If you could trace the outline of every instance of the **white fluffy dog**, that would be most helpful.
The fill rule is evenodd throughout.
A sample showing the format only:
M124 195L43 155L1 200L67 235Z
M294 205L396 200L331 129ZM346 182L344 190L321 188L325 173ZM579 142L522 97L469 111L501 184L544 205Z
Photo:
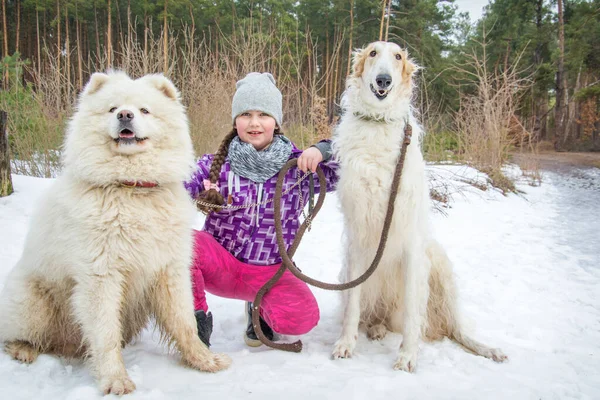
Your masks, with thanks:
M344 217L347 240L344 267L341 274L342 281L355 279L370 266L379 243L387 209L392 179L404 136L405 125L408 120L413 128L413 139L408 148L398 195L395 200L395 209L386 247L377 270L366 282L350 291L347 296L341 336L334 346L333 358L351 357L356 345L359 324L363 324L370 339L382 339L388 330L401 332L404 336L393 368L411 372L415 369L420 338L434 340L447 336L474 353L502 362L507 358L500 350L488 348L465 335L460 325L457 313L455 287L450 263L442 247L432 239L429 223L430 202L423 160L419 143L421 130L411 111L412 77L416 67L408 58L407 52L394 43L376 42L355 53L352 74L348 79L342 102L344 113L334 135L334 150L340 163L340 178L337 188Z
M125 369L121 349L146 326L150 315L155 318L165 341L176 346L185 364L203 371L218 371L230 365L229 356L211 353L198 337L194 314L189 269L192 247L191 224L195 210L182 183L193 166L193 151L185 111L175 86L162 75L149 75L133 81L123 73L95 73L80 96L77 111L70 122L64 146L63 173L55 182L32 219L22 256L8 277L0 299L0 340L5 341L5 350L16 359L28 363L33 362L41 352L70 356L87 356L104 393L124 394L136 389Z

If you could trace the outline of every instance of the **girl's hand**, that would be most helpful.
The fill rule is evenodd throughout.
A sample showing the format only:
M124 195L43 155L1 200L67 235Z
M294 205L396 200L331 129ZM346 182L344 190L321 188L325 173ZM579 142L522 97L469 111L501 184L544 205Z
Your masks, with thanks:
M298 168L304 172L310 171L315 172L318 165L323 159L323 157L320 150L315 147L310 147L302 152L300 156L297 161Z

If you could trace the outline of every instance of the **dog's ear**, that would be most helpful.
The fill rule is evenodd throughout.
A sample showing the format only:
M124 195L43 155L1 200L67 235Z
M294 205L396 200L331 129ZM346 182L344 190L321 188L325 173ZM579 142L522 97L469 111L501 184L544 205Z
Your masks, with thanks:
M360 78L364 71L364 67L366 60L366 56L368 53L370 46L368 46L365 48L356 50L353 52L352 75L355 78Z
M402 74L403 82L408 82L410 83L414 74L418 69L418 66L413 62L409 59L408 52L404 51L402 51L403 69Z
M139 79L147 81L160 91L167 97L175 101L179 101L180 95L174 84L167 78L161 74L150 74L152 75L147 75Z
M97 72L93 73L89 81L86 85L81 95L87 95L92 94L96 92L110 79L109 75L102 73Z

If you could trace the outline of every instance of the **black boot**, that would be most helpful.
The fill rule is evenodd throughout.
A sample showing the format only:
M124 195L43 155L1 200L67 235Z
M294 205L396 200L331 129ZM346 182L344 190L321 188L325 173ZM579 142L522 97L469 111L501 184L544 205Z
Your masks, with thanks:
M211 311L207 313L203 310L198 310L194 312L197 323L198 335L202 342L208 347L210 347L210 343L209 340L212 333L213 327L213 320Z
M262 343L256 333L252 324L252 309L253 305L250 301L246 303L247 327L244 337L245 343L249 346L254 347L259 347ZM263 333L270 341L274 341L274 333L272 329L261 316L260 318L259 316L260 326Z

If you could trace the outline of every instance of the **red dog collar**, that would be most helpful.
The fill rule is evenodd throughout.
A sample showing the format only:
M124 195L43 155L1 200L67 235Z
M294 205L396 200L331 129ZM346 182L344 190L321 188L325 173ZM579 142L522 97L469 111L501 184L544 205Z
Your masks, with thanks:
M158 186L158 184L154 182L142 181L123 181L122 180L121 185L128 187L135 187L152 188Z

